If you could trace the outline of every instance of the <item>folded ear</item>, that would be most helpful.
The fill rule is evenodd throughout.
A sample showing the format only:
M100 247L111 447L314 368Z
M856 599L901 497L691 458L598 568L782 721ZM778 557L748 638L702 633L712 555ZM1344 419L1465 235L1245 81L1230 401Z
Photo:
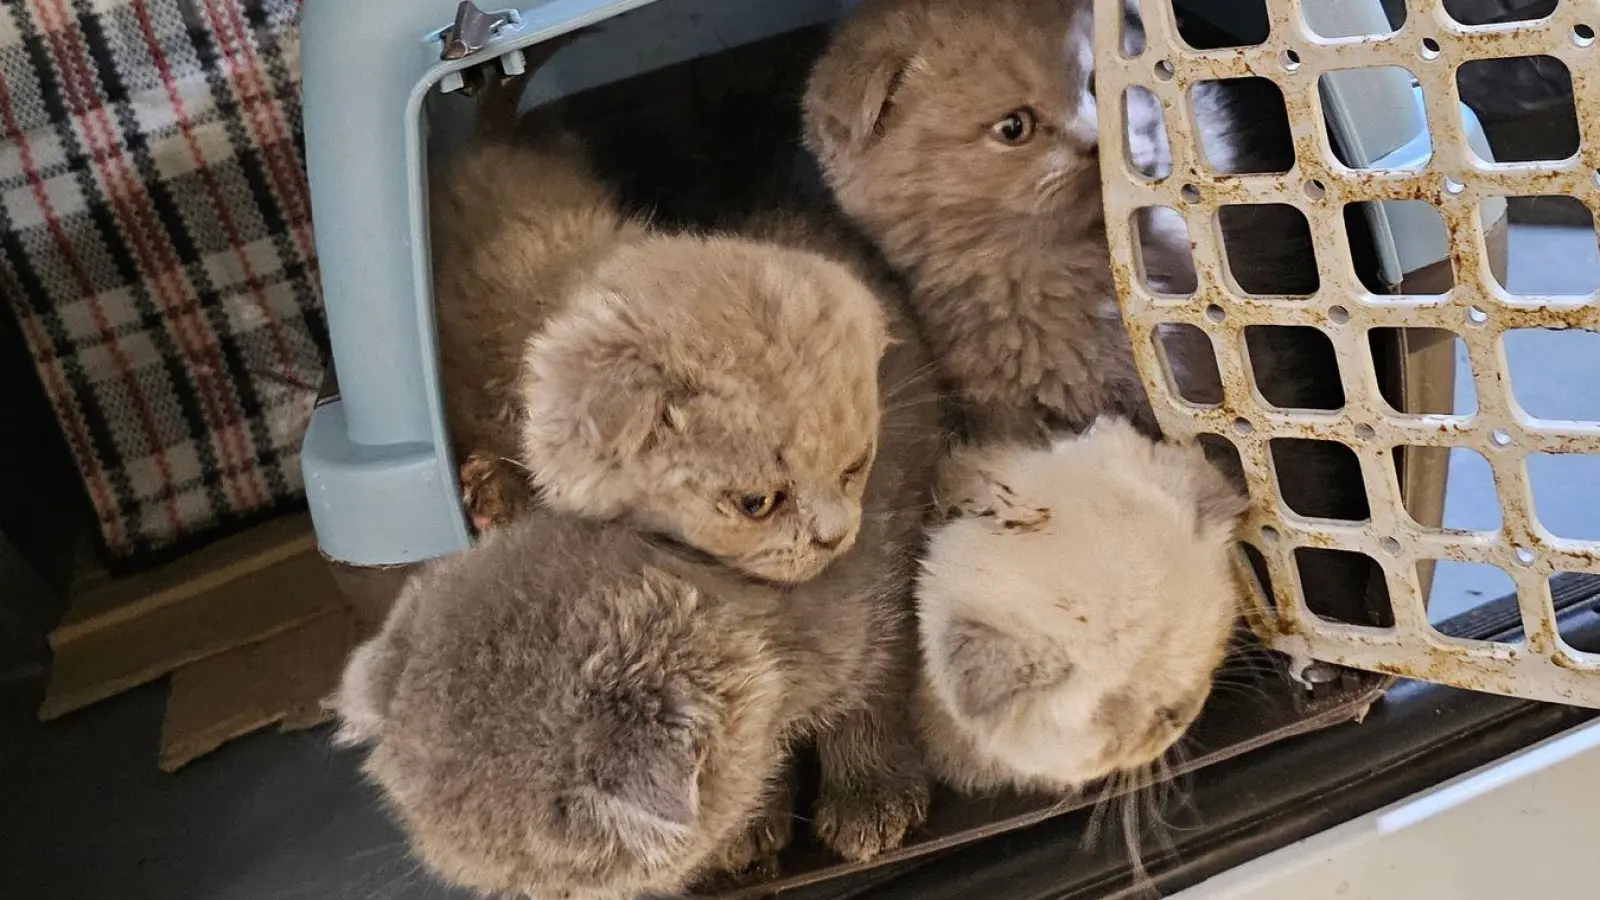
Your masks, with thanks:
M966 718L978 718L998 712L1026 694L1056 687L1070 677L1073 667L1063 649L1027 646L1016 637L987 624L959 617L949 623L935 652L943 653L943 677L950 681L946 687L958 713Z
M892 19L892 12L869 11L842 25L828 50L812 70L804 100L807 142L813 152L825 160L861 152L881 134L894 105L898 88L913 59L904 23Z
M411 649L411 628L415 616L416 592L422 589L417 581L427 578L425 574L412 580L400 594L381 631L352 652L334 694L323 701L323 706L337 715L339 722L332 741L337 746L346 747L371 743L379 738L387 721L393 696Z
M640 852L656 852L691 830L699 818L699 783L707 725L694 710L674 711L669 704L661 716L641 715L641 709L655 704L640 704L625 708L613 708L608 716L612 721L594 723L597 727L587 736L580 754L580 782L578 793L604 830Z

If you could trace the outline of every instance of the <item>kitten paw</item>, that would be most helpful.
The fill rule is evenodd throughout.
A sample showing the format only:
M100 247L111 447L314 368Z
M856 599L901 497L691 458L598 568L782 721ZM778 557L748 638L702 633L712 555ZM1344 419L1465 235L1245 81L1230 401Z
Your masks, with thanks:
M480 534L495 526L504 524L512 520L522 506L525 489L507 462L479 454L471 454L460 467L459 475L462 488L462 502L474 530Z
M817 805L813 829L817 837L838 856L850 862L865 862L900 847L909 831L923 824L927 817L930 798L930 785L924 777L915 777L884 781L869 785L845 785L825 787Z

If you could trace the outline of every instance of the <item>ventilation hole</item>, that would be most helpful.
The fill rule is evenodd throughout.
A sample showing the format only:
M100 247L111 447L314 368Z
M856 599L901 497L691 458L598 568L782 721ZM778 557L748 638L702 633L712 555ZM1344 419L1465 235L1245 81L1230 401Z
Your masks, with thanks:
M1252 379L1257 391L1268 404L1279 409L1335 410L1343 408L1345 397L1332 340L1319 329L1307 326L1249 326L1244 329L1245 347Z
M1595 31L1593 27L1586 24L1578 24L1572 28L1572 39L1574 44L1579 47L1584 48L1590 47L1595 43L1596 37Z
M1470 324L1480 326L1486 323L1489 317L1487 312L1480 307L1475 305L1468 308L1467 317Z
M1375 428L1368 424L1363 423L1355 426L1354 431L1355 436L1360 440L1365 441L1373 440L1376 436Z
M1226 311L1220 306L1216 304L1209 304L1205 310L1205 315L1207 320L1215 324L1222 324L1226 319Z
M1570 72L1564 63L1550 55L1467 61L1458 68L1456 78L1462 101L1484 122L1528 121L1530 107L1537 108L1537 126L1497 129L1493 149L1495 159L1483 161L1503 163L1566 159L1578 151L1579 133Z
M1573 454L1530 454L1526 461L1536 519L1546 530L1557 537L1578 540L1600 540L1600 456Z
M1432 37L1422 39L1419 52L1422 58L1429 61L1435 60L1441 55L1441 48L1437 41Z
M1496 447L1502 448L1509 446L1512 442L1512 436L1506 431L1502 429L1495 429L1491 432L1490 439L1491 443Z
M1192 184L1183 184L1180 189L1180 198L1187 203L1196 203L1200 201L1202 197L1200 189Z
M1228 0L1225 14L1208 16L1195 10L1207 10L1206 4L1174 3L1179 35L1184 42L1195 49L1204 50L1258 45L1266 41L1270 31L1266 0Z
M1600 392L1594 389L1600 382L1600 334L1589 330L1513 329L1502 335L1502 347L1507 364L1513 397L1522 410L1535 418L1600 424Z
M1153 294L1184 297L1192 295L1197 290L1197 275L1187 223L1177 210L1166 206L1150 206L1135 210L1132 223L1137 247L1136 265L1143 285Z
M1431 157L1432 148L1421 98L1419 94L1417 104L1408 103L1385 109L1385 116L1404 118L1392 124L1396 131L1421 136L1416 146L1407 145L1374 158L1357 158L1350 149L1329 135L1328 142L1338 162L1352 169L1409 170L1425 166ZM1340 70L1337 90L1326 73L1319 79L1319 90L1323 97L1361 95L1384 96L1400 92L1402 97L1411 91L1416 78L1407 68L1396 66L1378 66Z
M1275 438L1268 443L1279 495L1288 511L1303 518L1358 522L1368 520L1370 513L1358 458L1349 447L1335 442L1295 438Z
M1289 49L1283 51L1279 57L1280 65L1287 71L1293 72L1299 69L1301 65L1301 60L1299 55L1295 50Z
M1244 417L1238 417L1233 420L1234 430L1241 435L1248 435L1254 432L1254 425L1250 420Z
M1277 608L1276 598L1274 592L1269 568L1263 555L1258 548L1247 542L1240 542L1239 546L1244 553L1247 562L1256 582L1254 586L1267 608L1275 612Z
M1241 458L1237 448L1233 441L1219 434L1201 433L1196 438L1208 461L1222 473L1241 494L1247 493Z
M1158 326L1152 337L1163 365L1169 390L1184 401L1201 406L1215 406L1223 400L1220 375L1211 339L1198 327L1186 324L1168 323Z
M1322 200L1326 195L1326 187L1320 180L1312 179L1305 182L1303 189L1305 194L1309 199L1316 200Z
M1125 128L1125 156L1134 173L1144 180L1155 181L1167 178L1171 173L1171 163L1168 132L1159 100L1147 88L1133 85L1124 91L1123 108Z
M1416 460L1421 466L1432 468L1442 464L1446 467L1445 495L1442 513L1438 521L1422 521L1412 515L1413 521L1424 527L1441 527L1447 530L1488 533L1496 533L1502 528L1502 516L1491 467L1487 459L1478 451L1463 447L1428 447L1404 445L1395 448L1394 459L1397 476L1403 479L1405 465Z
M1350 16L1329 16L1328 11L1342 11L1343 4L1332 5L1307 3L1302 5L1303 17L1306 25L1313 33L1326 38L1339 38L1381 36L1391 34L1402 26L1406 20L1406 4L1402 2L1383 2L1382 7L1383 17L1376 21L1352 21ZM1379 3L1368 4L1376 11Z
M1381 567L1371 557L1355 552L1320 548L1298 547L1294 554L1300 582L1307 606L1318 618L1332 622L1381 628L1393 628L1394 619L1386 582Z
M1443 0L1443 6L1447 14L1459 24L1471 26L1520 21L1528 21L1545 18L1555 5L1554 0L1547 2L1530 2L1524 0L1517 2L1500 2L1486 3L1481 0Z
M1515 563L1521 566L1531 566L1536 562L1537 557L1533 550L1522 546L1515 546L1513 553L1513 559Z
M1419 584L1424 581L1431 567L1432 583L1427 589L1427 609L1429 622L1437 624L1507 596L1515 595L1516 589L1513 580L1504 570L1494 565L1441 559L1420 561L1418 565ZM1520 635L1512 635L1508 642L1520 641Z
M1274 527L1269 525L1261 526L1260 533L1262 538L1269 543L1275 543L1280 537L1279 531Z
M1544 221L1561 224L1519 224L1509 232L1505 272L1496 274L1496 279L1507 292L1518 295L1561 296L1586 296L1600 289L1600 251L1597 247L1597 234L1592 213L1581 201L1569 196L1507 197L1508 204L1514 204L1521 218L1537 217Z
M1329 308L1328 313L1328 317L1331 322L1336 325L1343 325L1348 323L1350 316L1348 309L1344 306L1336 305Z
M1404 329L1376 328L1369 331L1369 347L1379 379L1380 392L1386 404L1396 412L1411 415L1444 415L1469 416L1477 413L1476 391L1464 341L1452 332L1443 329L1425 328ZM1454 379L1447 378L1443 360L1453 358ZM1409 368L1409 377L1402 377L1402 367ZM1400 359L1411 361L1395 366Z
M1442 185L1445 192L1454 195L1462 193L1464 189L1464 184L1449 175L1443 177Z
M1435 296L1447 293L1454 287L1455 280L1448 243L1448 231L1442 216L1436 207L1425 201L1400 200L1347 203L1343 209L1345 229L1353 247L1381 223L1392 233L1408 235L1412 238L1402 250L1395 270L1386 272L1377 266L1358 266L1355 271L1364 288L1375 294L1403 293L1412 295Z
M1170 61L1162 60L1155 64L1154 69L1155 76L1162 81L1170 81L1174 76L1174 69Z
M1600 653L1600 635L1595 628L1596 619L1592 612L1585 615L1566 616L1559 619L1557 626L1560 637L1573 650L1583 653ZM1546 583L1548 592L1553 600L1569 600L1575 597L1585 597L1592 594L1596 585L1600 583L1596 575L1559 572L1550 577Z
M1201 158L1210 169L1226 174L1275 174L1288 172L1295 164L1295 151L1286 104L1281 88L1268 78L1248 77L1199 82L1189 92L1192 113L1197 121L1216 118L1220 110L1250 109L1249 119L1233 129L1198 129Z
M1224 205L1218 209L1216 221L1222 238L1227 273L1237 290L1246 294L1303 296L1315 293L1320 286L1310 226L1301 210L1285 204Z

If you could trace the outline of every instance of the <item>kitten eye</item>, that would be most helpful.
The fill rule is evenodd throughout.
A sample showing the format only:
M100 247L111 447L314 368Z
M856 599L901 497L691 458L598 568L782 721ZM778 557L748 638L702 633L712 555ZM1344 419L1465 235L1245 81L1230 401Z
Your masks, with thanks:
M872 452L869 450L865 452L842 473L842 481L848 482L863 472L867 466L871 458Z
M736 506L742 514L753 520L761 520L768 517L782 505L786 495L780 491L776 492L741 495L736 500Z
M1031 107L1020 107L989 126L989 133L995 139L1009 146L1019 146L1031 140L1036 133L1037 125L1037 115Z

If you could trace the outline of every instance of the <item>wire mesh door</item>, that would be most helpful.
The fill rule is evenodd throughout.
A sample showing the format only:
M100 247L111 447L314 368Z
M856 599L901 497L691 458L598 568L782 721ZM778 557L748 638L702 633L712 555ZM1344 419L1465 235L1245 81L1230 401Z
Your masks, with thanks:
M1123 52L1122 0L1096 0L1097 94L1101 99L1102 167L1113 268L1141 374L1168 434L1225 437L1237 448L1253 502L1244 537L1264 558L1271 589L1254 593L1248 618L1267 644L1289 655L1531 699L1600 706L1600 656L1570 647L1559 631L1549 580L1562 573L1600 573L1600 542L1559 538L1539 523L1526 470L1530 454L1600 454L1600 423L1534 418L1519 405L1511 390L1502 338L1510 329L1600 329L1600 297L1519 296L1507 292L1492 272L1479 209L1502 198L1563 195L1600 214L1600 51L1595 45L1600 2L1563 0L1553 14L1539 20L1468 28L1451 19L1440 0L1409 0L1405 24L1390 33L1338 39L1319 36L1308 25L1302 0L1269 2L1270 35L1260 45L1204 51L1187 46L1178 32L1170 0L1143 0L1143 50ZM1460 113L1457 68L1476 59L1552 56L1571 71L1580 137L1578 153L1560 162L1487 163L1471 150ZM1338 162L1328 135L1319 81L1327 72L1394 66L1411 70L1421 90L1432 151L1426 162L1401 169L1352 168ZM1373 293L1357 277L1344 218L1345 206L1366 201L1422 201L1436 208L1447 230L1455 286L1441 295L1415 296ZM1214 172L1199 149L1191 89L1203 81L1251 77L1269 78L1283 93L1294 140L1296 162L1287 174L1231 175ZM1219 207L1239 204L1287 204L1304 213L1313 237L1321 286L1309 297L1246 295L1229 274L1217 223ZM1417 414L1398 411L1384 401L1370 344L1373 329L1439 329L1460 336L1479 398L1472 414ZM1490 461L1502 526L1492 533L1426 527L1406 512L1395 458L1401 448L1469 448ZM1243 334L1251 325L1317 328L1333 343L1346 403L1333 413L1271 407L1252 377ZM1434 560L1489 564L1508 572L1516 588L1525 637L1506 644L1448 638L1429 624L1422 571ZM1370 516L1364 523L1309 519L1289 510L1275 481L1271 444L1283 438L1337 442L1356 454L1368 494ZM1344 624L1319 618L1306 604L1295 556L1306 549L1364 554L1380 565L1393 609L1392 628ZM1193 296L1159 295L1143 281L1138 260L1135 214L1151 206L1178 210L1188 227L1199 284ZM1220 404L1186 402L1172 387L1154 332L1161 325L1192 326L1210 337L1223 387ZM1153 179L1136 172L1124 140L1128 89L1148 89L1160 102L1172 152L1171 174Z

